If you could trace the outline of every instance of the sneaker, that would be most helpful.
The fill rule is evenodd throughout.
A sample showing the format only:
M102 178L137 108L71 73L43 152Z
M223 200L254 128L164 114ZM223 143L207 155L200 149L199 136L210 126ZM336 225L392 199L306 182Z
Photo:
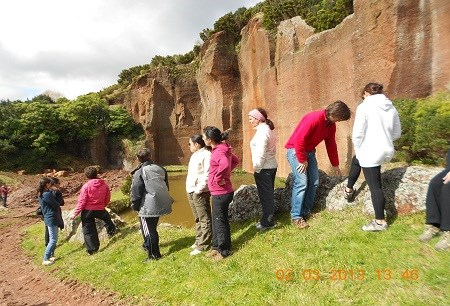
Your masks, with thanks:
M47 266L49 266L53 264L55 262L48 260L44 260L42 263L42 265Z
M450 231L443 231L442 236L438 243L434 246L437 251L441 251L446 250L450 248Z
M221 254L216 250L212 250L204 256L207 256L205 257L211 258L215 256L217 254Z
M298 219L292 220L293 225L299 229L304 229L308 227L309 227L309 226L305 220L303 219L305 218L300 218Z
M202 253L202 251L198 249L195 248L195 249L190 252L190 255L193 256L197 255L201 253Z
M439 235L440 231L440 229L430 224L426 224L425 227L424 231L419 238L419 241L424 242L426 242L432 239L434 236Z
M259 222L255 224L256 229L260 231L264 231L269 230L275 228L276 224L275 223L271 226L264 226Z
M190 248L192 249L196 249L197 246L195 242L193 245L192 244Z
M346 189L346 187L344 187L344 198L349 202L353 201L355 194L356 190L352 188L352 189L349 193Z
M53 262L56 261L57 258L53 256L49 258L49 261Z
M219 252L217 252L214 256L210 257L215 261L220 261L224 259L226 257L222 257L224 256Z
M371 231L373 232L386 230L388 228L388 224L387 223L383 224L379 224L375 221L377 220L372 220L371 222L366 225L365 224L362 228L363 231Z

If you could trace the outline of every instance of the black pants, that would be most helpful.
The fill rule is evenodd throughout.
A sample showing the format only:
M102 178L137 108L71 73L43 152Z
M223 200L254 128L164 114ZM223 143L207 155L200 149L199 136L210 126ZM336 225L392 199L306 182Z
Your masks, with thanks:
M144 240L143 247L148 253L148 258L160 259L161 255L159 247L159 235L157 231L157 225L160 217L139 217L140 223L141 232L143 236Z
M228 257L231 253L231 237L230 226L228 218L228 208L233 198L234 192L222 195L213 195L212 198L212 249L220 252L223 257Z
M349 173L347 187L352 189L359 176L362 168L363 172L371 193L371 198L375 213L375 218L379 220L384 220L385 198L382 190L381 175L381 166L366 168L360 166L358 159L354 155L351 165Z
M438 174L430 181L427 193L426 200L426 223L431 224L439 228L444 231L450 231L450 183L443 184L443 178L450 170L444 170Z
M91 254L94 252L98 251L100 244L97 230L96 226L95 219L100 219L104 221L107 230L107 234L110 236L114 235L116 228L110 217L109 213L105 210L83 210L81 213L82 228L83 232L85 245L87 252Z
M274 219L275 206L274 199L274 185L277 168L273 169L263 169L258 173L254 173L255 182L257 187L258 194L263 213L260 221L261 225L266 227L273 226L275 222Z

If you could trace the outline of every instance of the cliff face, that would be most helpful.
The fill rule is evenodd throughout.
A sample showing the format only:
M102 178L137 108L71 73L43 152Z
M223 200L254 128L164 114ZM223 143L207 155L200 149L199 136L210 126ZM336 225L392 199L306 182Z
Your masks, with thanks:
M443 16L450 13L450 2L445 0L429 1L372 1L354 0L354 14L348 17L336 28L316 34L298 18L284 21L279 26L275 40L271 42L269 34L261 27L261 16L255 16L241 32L243 36L239 56L243 95L242 102L243 120L247 119L247 112L257 106L265 107L275 124L278 137L278 155L279 166L277 175L286 177L290 170L285 155L284 144L303 115L313 110L323 108L335 100L345 101L354 112L360 99L362 89L369 81L383 83L387 95L391 98L410 98L425 97L439 90L450 89L450 72L449 33L449 20ZM352 155L352 149L350 137L353 120L337 124L337 137L341 166L347 167ZM320 169L329 170L330 164L323 144L318 147L317 157ZM243 168L251 172L251 159L249 151L244 149L243 160ZM248 143L254 132L244 125L243 134L243 144Z
M237 56L233 45L225 33L216 33L202 46L200 66L195 77L185 77L172 81L166 69L142 77L133 83L130 89L121 99L136 121L142 124L146 132L147 145L155 151L155 159L161 164L187 164L190 154L187 145L189 135L201 132L202 127L213 125L223 130L231 128L230 140L235 152L241 157L243 170L252 171L249 142L254 133L248 122L248 112L255 107L264 107L275 124L278 137L278 176L286 177L290 171L285 155L284 144L303 115L313 110L324 108L335 100L345 101L354 112L360 99L362 88L369 82L378 82L384 85L386 95L392 99L425 97L437 91L450 89L450 0L381 0L375 1L354 0L354 13L335 28L318 34L299 17L283 21L279 26L275 36L271 36L261 25L262 15L255 16L242 31L242 39ZM337 138L341 165L345 170L353 154L350 138L353 119L349 121L337 124ZM327 171L330 166L323 144L318 146L317 153L320 168Z

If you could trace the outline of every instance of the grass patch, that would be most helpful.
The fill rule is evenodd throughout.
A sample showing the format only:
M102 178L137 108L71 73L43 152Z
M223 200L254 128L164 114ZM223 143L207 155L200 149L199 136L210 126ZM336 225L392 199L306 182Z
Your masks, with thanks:
M141 249L142 238L136 225L122 228L120 233L109 241L102 241L100 252L92 256L87 256L81 243L60 242L55 254L61 258L50 268L40 268L56 273L59 277L75 279L101 289L112 290L136 304L181 305L337 305L445 305L450 299L450 252L436 252L433 247L438 239L433 239L430 244L420 243L417 238L423 230L424 213L397 218L388 231L380 233L367 233L360 230L361 225L368 221L368 217L359 212L356 207L337 213L322 211L309 221L311 228L301 231L291 227L288 213L278 217L279 225L275 230L262 233L257 232L252 222L232 225L232 241L235 254L221 262L213 262L201 255L193 257L189 255L189 247L194 240L194 230L182 228L159 228L161 250L164 256L160 261L144 264L145 254ZM42 223L29 227L24 235L23 246L28 254L35 257L35 263L39 266L44 251L43 230Z

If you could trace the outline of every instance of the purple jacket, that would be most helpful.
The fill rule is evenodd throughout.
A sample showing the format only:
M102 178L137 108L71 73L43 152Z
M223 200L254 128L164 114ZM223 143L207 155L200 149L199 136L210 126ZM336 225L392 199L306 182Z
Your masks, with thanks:
M232 185L230 177L231 177L231 171L236 167L239 162L238 157L231 152L231 146L226 143L219 143L216 147L212 149L212 155L211 155L209 172L208 181L208 188L212 195L221 195L231 193L234 191Z

